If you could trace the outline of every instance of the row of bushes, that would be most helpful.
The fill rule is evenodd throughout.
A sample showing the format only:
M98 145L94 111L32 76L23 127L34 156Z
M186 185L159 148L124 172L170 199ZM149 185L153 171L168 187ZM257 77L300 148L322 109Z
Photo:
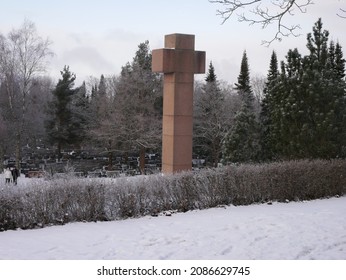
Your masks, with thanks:
M304 160L255 165L237 165L214 169L208 169L197 172L186 172L168 176L156 175L141 177L122 178L111 180L69 178L53 180L39 181L23 188L12 186L0 186L0 231L19 228L25 229L77 221L101 221L121 219L157 214L163 211L169 210L184 211L214 207L220 205L246 205L271 201L277 201L308 200L346 194L346 160L318 160L310 161Z

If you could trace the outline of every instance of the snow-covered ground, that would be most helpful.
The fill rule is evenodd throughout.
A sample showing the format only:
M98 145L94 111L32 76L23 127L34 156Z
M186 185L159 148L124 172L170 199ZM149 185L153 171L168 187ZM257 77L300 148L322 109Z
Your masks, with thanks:
M171 216L147 217L109 222L85 223L75 223L32 230L21 230L0 232L0 260L36 259L83 260L87 259L94 260L112 259L125 260L170 260L207 259L211 260L228 259L257 260L264 259L268 260L275 259L281 260L308 259L333 260L337 259L346 260L346 197L305 202L276 203L272 205L230 206L184 213L175 213Z

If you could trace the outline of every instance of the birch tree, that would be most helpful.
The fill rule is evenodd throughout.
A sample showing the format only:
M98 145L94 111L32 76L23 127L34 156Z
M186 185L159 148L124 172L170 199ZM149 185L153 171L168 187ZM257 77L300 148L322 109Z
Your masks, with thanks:
M19 29L14 29L6 36L0 34L0 79L5 88L5 92L7 103L7 116L11 121L14 132L14 141L17 167L19 168L21 156L21 150L27 110L28 99L34 78L46 70L47 62L47 58L52 55L50 48L51 43L48 39L44 39L38 35L35 25L31 22L26 20Z

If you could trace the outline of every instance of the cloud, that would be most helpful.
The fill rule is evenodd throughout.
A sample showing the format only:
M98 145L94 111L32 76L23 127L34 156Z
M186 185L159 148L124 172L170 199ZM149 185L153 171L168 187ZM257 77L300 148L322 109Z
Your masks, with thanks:
M76 84L80 83L84 80L91 76L98 77L102 74L106 75L119 74L121 70L121 66L123 66L129 61L131 61L137 49L138 44L144 41L141 36L133 32L128 32L122 29L115 29L95 34L87 32L71 32L67 33L57 30L53 34L53 49L55 56L50 63L51 69L55 71L51 73L54 78L59 79L61 71L65 65L70 66L70 70L76 74L77 78Z
M79 46L67 50L63 49L55 56L52 65L53 69L58 69L62 70L65 65L69 66L71 71L76 74L77 78L76 83L77 87L80 84L90 76L98 77L102 74L106 75L116 73L116 67L111 58L107 58L101 54L97 48L86 46ZM52 74L56 79L60 79L60 72L55 70Z
M138 41L141 37L141 36L131 31L118 28L114 29L113 29L107 32L104 38L107 40L115 41L114 40L121 42L134 42Z
M63 55L62 59L68 63L69 61L72 65L74 63L81 65L85 65L86 68L93 70L103 69L106 71L112 71L113 69L113 65L98 52L99 51L92 47L78 47L71 50L65 51L64 55Z

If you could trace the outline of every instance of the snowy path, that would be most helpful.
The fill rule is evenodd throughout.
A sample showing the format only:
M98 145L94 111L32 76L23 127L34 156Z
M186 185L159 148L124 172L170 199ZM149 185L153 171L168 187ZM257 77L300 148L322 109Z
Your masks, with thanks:
M90 223L77 223L34 230L23 230L0 232L0 259L102 259L245 259L346 259L346 197L306 202L282 204L275 203L271 205L235 206L174 214L172 216L146 217L121 221Z

